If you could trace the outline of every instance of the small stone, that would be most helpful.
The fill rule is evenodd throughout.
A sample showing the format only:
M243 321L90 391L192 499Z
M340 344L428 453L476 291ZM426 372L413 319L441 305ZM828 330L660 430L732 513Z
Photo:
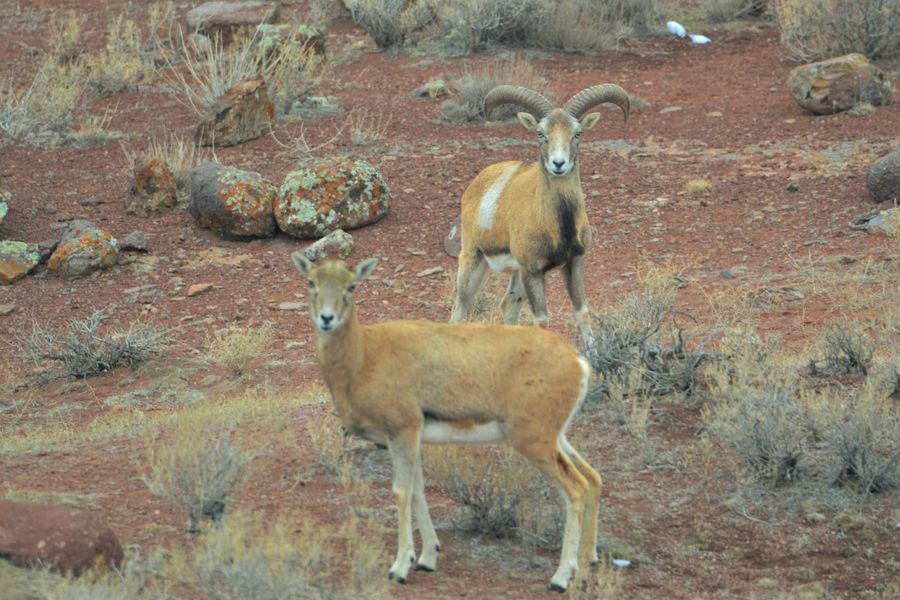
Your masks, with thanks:
M735 279L736 275L733 271L729 270L722 270L719 272L719 276L724 279Z
M410 94L414 98L428 98L435 99L445 97L450 95L450 91L446 82L442 79L436 79L426 83L419 87Z
M144 252L147 250L146 245L145 233L142 231L135 231L126 235L121 242L121 250L128 250Z
M684 109L680 106L669 106L664 108L659 111L660 114L667 114L680 111Z
M32 249L30 245L20 241L1 241L0 246L0 283L10 284L24 277L40 264L40 256Z
M200 294L207 292L213 288L213 284L209 283L200 283L189 286L187 293L187 297L194 297Z
M444 271L443 267L432 267L434 268L429 268L419 272L416 276L420 278L426 277L438 274Z
M791 192L797 192L800 190L800 186L798 182L790 181L785 187L786 191Z
M354 241L351 235L341 229L337 229L314 243L302 251L303 255L309 260L314 262L328 258L335 258L346 259L352 252L354 245Z
M282 302L277 305L277 309L283 311L303 311L307 310L308 306L306 303L300 302Z
M0 316L5 316L11 314L16 308L16 304L0 304Z
M105 204L106 200L100 197L96 196L91 196L89 197L80 199L79 202L80 205L86 207L91 207L100 205Z

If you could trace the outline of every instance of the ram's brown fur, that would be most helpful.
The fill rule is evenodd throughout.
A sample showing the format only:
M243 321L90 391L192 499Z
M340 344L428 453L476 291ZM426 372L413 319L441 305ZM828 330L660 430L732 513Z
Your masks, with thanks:
M294 255L295 264L314 286L309 308L317 331L317 348L322 373L344 426L356 434L389 447L394 468L394 485L399 511L398 556L388 575L404 581L414 560L410 511L413 500L424 547L416 568L434 570L439 543L425 503L419 443L507 441L561 488L567 500L567 525L561 563L550 585L564 590L575 568L596 560L596 534L601 478L575 451L565 438L565 430L586 393L589 367L570 344L554 332L536 328L481 324L455 325L416 321L394 321L371 325L358 323L352 292L358 281L372 272L374 261L365 261L355 271L339 260L314 266L300 255Z

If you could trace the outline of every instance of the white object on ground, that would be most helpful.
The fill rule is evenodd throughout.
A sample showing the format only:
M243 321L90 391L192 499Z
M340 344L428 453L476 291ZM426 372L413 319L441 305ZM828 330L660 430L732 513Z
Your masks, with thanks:
M679 23L675 21L669 21L665 24L669 32L680 37L685 37L686 33L685 27Z
M631 565L631 561L630 561L626 559L614 559L610 562L616 567L618 567L622 568L627 567Z
M698 34L689 34L691 41L695 44L704 45L709 43L712 41L708 37Z

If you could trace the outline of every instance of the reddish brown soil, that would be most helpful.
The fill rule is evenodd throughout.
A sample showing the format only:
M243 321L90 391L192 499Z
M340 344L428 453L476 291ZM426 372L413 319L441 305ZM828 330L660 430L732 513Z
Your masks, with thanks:
M847 229L850 218L872 208L863 180L868 161L886 150L900 131L900 106L895 104L858 119L846 114L812 117L797 106L785 88L790 62L773 26L762 21L739 31L708 31L716 43L702 48L666 38L595 56L540 56L532 62L547 74L557 100L594 83L615 82L650 103L623 124L620 113L606 110L599 126L585 135L582 166L589 214L597 235L586 266L591 306L602 308L635 288L637 275L653 265L671 264L688 283L679 294L678 307L713 325L715 295L740 297L754 282L841 255L896 267L893 242ZM200 365L199 381L208 367L197 361L211 332L225 323L273 323L277 337L270 354L245 381L247 388L265 382L282 390L301 390L319 381L312 349L312 331L306 314L276 310L280 302L306 300L306 289L287 256L305 244L286 236L247 242L225 240L195 226L185 209L152 220L124 214L128 177L117 141L84 149L44 149L0 139L0 177L14 197L0 237L35 242L60 236L59 223L86 217L120 238L134 230L146 231L152 268L145 273L126 263L86 279L66 281L42 271L0 291L0 304L15 303L15 312L0 318L0 332L6 342L29 330L32 319L57 326L104 308L112 326L126 327L136 320L178 330L170 361ZM635 445L618 429L586 419L575 426L589 458L605 477L601 532L638 551L645 561L625 571L625 598L768 597L803 584L818 583L839 598L857 598L897 580L900 543L888 514L897 497L872 500L872 527L866 536L842 533L830 522L807 524L792 514L741 515L723 505L740 487L728 460L706 460L696 444L700 410L675 404L659 411L649 432L658 456L671 457L647 467L634 455ZM331 24L329 43L335 54L353 53L318 92L335 98L346 111L358 108L392 117L385 136L372 146L358 147L346 135L320 152L365 157L381 168L394 193L391 214L376 225L352 232L357 244L353 259L380 258L378 277L402 281L402 294L377 280L361 288L358 301L363 322L392 318L446 320L448 280L456 265L441 246L467 182L490 161L529 158L536 152L528 134L518 126L438 125L439 101L410 99L410 91L432 78L460 74L464 61L377 52L363 32L345 20ZM140 439L0 458L1 489L101 494L96 503L126 545L188 547L193 539L181 532L184 517L175 507L151 495L140 480ZM440 531L445 546L437 573L413 575L398 598L543 597L555 557L547 552L541 568L509 567L501 555L522 553L516 543L477 540L446 525ZM322 407L309 407L284 417L297 431L298 443L260 459L236 500L240 508L309 513L325 521L346 513L333 507L342 490L316 471L306 486L293 486L298 474L315 468L304 442L305 420L319 418ZM76 431L106 411L102 399L147 385L155 370L121 371L72 387L60 382L9 394L29 399L24 420L37 424L67 423ZM33 2L19 29L4 28L0 46L1 69L23 83L36 67L50 12L72 7L92 15L86 27L93 45L124 2ZM192 137L193 115L151 84L135 94L122 94L92 105L93 114L113 109L111 129L125 133L132 150L172 131ZM760 329L803 347L827 321L847 316L828 298L811 296L804 303L782 305L757 315ZM297 162L271 136L216 152L223 163L258 171L277 183ZM558 274L548 277L548 299L555 327L571 336L570 313ZM303 126L310 143L328 139L346 116L309 118ZM157 284L164 295L128 304L123 289ZM394 522L388 483L372 483L387 525ZM188 284L212 282L212 291L188 299L170 281L180 277ZM278 140L299 136L300 123L280 121L274 127ZM686 182L697 178L713 183L710 192L685 193ZM478 543L498 548L482 560L466 555ZM19 370L29 366L6 347L3 360ZM207 258L214 247L235 259L231 265ZM48 418L47 410L74 405L81 409ZM444 274L417 278L419 271L443 266ZM738 279L721 279L719 271L737 267ZM851 149L832 164L828 153L844 147ZM790 180L799 183L798 193L785 190Z

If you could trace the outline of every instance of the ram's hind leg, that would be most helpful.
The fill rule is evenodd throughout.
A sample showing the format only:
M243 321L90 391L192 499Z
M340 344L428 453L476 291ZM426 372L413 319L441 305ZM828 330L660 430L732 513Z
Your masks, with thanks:
M511 275L507 289L501 305L504 321L507 324L517 324L519 321L519 316L525 300L525 291L519 272L515 272Z
M483 254L477 250L464 248L460 254L457 275L457 284L456 297L450 323L460 323L465 321L470 311L475 297L481 288L486 274L487 264Z

